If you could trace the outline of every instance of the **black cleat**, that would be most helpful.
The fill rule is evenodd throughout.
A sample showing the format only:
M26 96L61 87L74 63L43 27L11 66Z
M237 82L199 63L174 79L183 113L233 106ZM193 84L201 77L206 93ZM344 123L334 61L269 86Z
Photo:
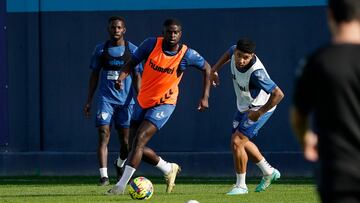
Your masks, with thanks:
M110 184L109 179L108 177L104 177L100 178L98 185L99 186L106 186Z
M116 175L117 181L119 181L124 171L124 167L119 167L117 164L117 158L114 163L114 166L116 171Z

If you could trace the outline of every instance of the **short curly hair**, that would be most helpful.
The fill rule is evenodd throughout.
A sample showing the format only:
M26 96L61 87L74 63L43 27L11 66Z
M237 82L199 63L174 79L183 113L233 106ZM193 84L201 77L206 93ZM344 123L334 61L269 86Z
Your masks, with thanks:
M239 40L236 45L236 49L246 53L255 53L256 44L251 40L247 38L243 38Z

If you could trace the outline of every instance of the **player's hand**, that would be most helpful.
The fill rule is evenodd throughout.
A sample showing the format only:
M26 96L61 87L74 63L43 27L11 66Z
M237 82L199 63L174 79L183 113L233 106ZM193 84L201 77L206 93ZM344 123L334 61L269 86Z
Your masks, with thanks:
M213 86L216 87L220 85L219 77L217 72L215 71L211 71L210 77L210 81Z
M114 85L115 89L120 90L121 90L125 87L122 86L124 86L122 80L117 80Z
M83 110L84 112L84 114L86 118L90 118L91 116L91 104L90 103L86 103Z
M198 111L202 112L209 108L208 100L207 98L203 98L200 100L197 110L198 108Z
M250 120L255 122L258 121L258 120L262 114L259 110L257 111L255 111L249 110L248 117Z
M304 140L304 145L303 147L305 160L306 158L308 161L315 162L318 160L318 152L317 147L318 139L317 135L313 132L312 131L308 131L305 133Z

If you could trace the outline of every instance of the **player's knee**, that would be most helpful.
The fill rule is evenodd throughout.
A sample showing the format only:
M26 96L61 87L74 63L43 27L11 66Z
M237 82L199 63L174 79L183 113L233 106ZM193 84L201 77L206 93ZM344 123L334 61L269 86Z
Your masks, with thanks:
M140 132L136 135L136 136L134 140L133 147L136 147L136 150L142 150L146 144L148 139L147 137L147 133L144 131Z
M99 128L99 145L107 145L109 141L110 136L110 132L109 131L105 129L101 129L101 131Z
M235 151L241 148L244 148L246 141L246 140L241 139L236 136L233 136L232 140L231 141L231 149L233 149Z
M98 130L98 132L101 138L102 137L109 137L110 135L110 130L108 128L104 128L100 127Z
M144 144L146 139L147 139L147 135L146 132L140 132L142 133L138 133L136 138L137 140L138 146L140 143L140 145Z
M234 152L235 151L240 147L240 143L234 140L232 140L231 144L231 148Z

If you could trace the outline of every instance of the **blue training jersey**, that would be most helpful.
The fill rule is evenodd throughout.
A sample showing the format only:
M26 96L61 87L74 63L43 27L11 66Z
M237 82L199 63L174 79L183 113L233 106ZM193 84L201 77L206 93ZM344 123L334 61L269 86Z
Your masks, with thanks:
M120 91L116 90L114 87L115 82L119 75L121 70L104 70L104 67L102 67L102 56L104 49L105 43L101 43L95 47L91 60L90 68L94 71L101 71L99 79L99 86L98 97L100 101L105 101L113 104L122 105L134 104L134 88L132 88L132 80L130 75L124 79L124 90ZM124 55L125 50L125 46L119 46L113 47L109 46L108 50L108 54L113 57L119 57ZM135 45L128 41L128 47L131 54L134 53L137 48ZM118 65L123 65L127 62L123 61L119 61L114 59L108 63ZM142 64L139 64L135 69L136 72L141 73L142 71Z
M191 66L196 68L202 70L206 67L204 67L205 63L205 60L199 53L194 50L190 48L188 48L182 60L181 61L179 66L180 70L184 71L187 67L191 67ZM139 63L144 60L146 60L152 51L156 44L156 37L150 37L143 41L135 52L132 56L132 59L138 62ZM163 51L167 54L172 55L174 55L178 52L175 52Z
M255 70L251 75L250 77L249 88L251 96L254 98L259 94L261 89L268 93L268 94L272 92L277 86L265 72L264 70L260 69L259 70ZM239 70L241 72L246 72L256 61L256 57L254 57L246 68ZM232 56L236 47L236 45L232 45L228 50L229 55Z

